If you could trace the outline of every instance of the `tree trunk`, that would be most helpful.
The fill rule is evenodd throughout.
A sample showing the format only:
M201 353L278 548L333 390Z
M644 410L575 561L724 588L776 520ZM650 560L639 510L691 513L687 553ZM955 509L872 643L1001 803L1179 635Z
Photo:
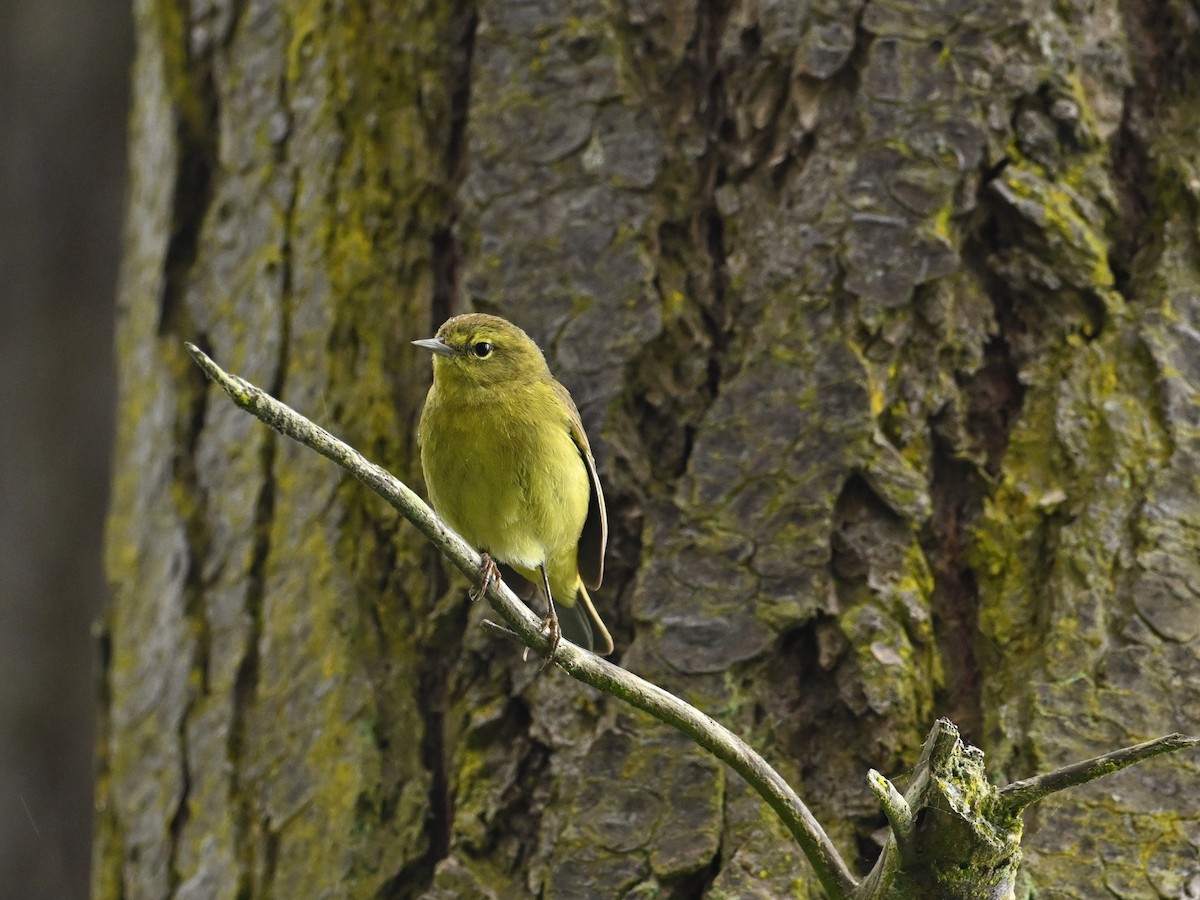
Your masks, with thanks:
M1199 163L1195 149L1196 11L1186 3L933 3L673 5L592 2L151 4L137 3L131 195L118 341L122 395L108 561L115 594L103 641L104 679L94 889L96 897L818 896L810 871L760 798L685 739L515 652L477 627L483 614L411 527L323 459L282 440L213 394L181 348L185 339L332 430L406 480L420 483L413 430L429 377L427 355L408 344L466 308L500 313L528 329L579 403L607 487L612 535L600 610L613 625L621 664L679 693L749 739L805 796L850 860L867 871L884 821L865 778L868 767L902 776L937 714L953 717L999 777L1014 779L1171 730L1200 731L1200 430ZM1024 888L1052 898L1181 896L1197 881L1195 760L1181 755L1102 781L1032 813Z

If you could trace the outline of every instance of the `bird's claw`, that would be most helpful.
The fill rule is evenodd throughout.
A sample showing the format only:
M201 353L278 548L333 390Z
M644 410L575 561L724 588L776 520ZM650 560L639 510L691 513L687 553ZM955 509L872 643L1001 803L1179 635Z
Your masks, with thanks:
M556 614L551 612L543 619L539 630L548 634L549 646L547 653L538 671L543 671L552 660L561 640L561 631ZM522 656L522 660L527 661L530 647L525 647Z
M482 553L481 558L480 574L481 582L477 588L472 588L469 592L469 596L472 601L476 601L482 598L490 587L499 583L501 579L499 570L495 562L487 553Z
M561 631L556 613L551 605L548 615L542 621L540 630L548 633L549 647L546 655L540 668L539 673L545 669L553 659L561 639Z

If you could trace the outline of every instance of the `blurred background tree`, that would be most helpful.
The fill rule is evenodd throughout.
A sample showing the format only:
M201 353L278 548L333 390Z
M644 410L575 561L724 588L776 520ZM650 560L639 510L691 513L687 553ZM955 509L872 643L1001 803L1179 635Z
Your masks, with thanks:
M93 775L93 741L97 696L95 639L90 634L105 595L101 563L102 529L109 487L114 393L112 342L116 277L120 254L126 165L127 91L133 40L129 8L118 0L6 0L0 6L0 352L0 670L0 895L25 898L79 897L87 894Z

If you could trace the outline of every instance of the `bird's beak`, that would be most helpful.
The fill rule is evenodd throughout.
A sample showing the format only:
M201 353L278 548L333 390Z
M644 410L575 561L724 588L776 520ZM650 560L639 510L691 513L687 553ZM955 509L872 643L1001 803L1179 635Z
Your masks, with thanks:
M443 339L439 337L412 341L412 344L435 353L435 354L449 356L456 355L456 351L451 347L445 343Z

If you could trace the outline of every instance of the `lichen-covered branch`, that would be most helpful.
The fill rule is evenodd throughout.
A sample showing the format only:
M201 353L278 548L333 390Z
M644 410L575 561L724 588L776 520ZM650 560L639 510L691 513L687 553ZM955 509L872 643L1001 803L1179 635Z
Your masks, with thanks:
M957 728L944 718L934 724L905 794L873 769L868 780L892 826L892 835L872 872L864 879L853 894L854 900L922 900L929 897L952 900L1010 896L1022 858L1021 843L1023 824L1020 811L1049 793L1082 783L1164 753L1198 746L1198 739L1175 734L1116 751L998 789L988 781L981 751L961 742Z
M923 900L934 896L942 900L975 900L986 897L1005 897L1014 885L1021 858L1022 820L997 808L995 787L988 782L981 751L962 742L956 727L946 719L939 719L932 728L904 795L878 773L871 773L870 783L894 829L876 865L854 893L854 900Z
M892 833L902 854L911 843L915 825L912 812L905 798L891 782L875 769L871 769L868 774L869 787L878 799L891 827Z
M792 788L765 760L724 726L658 686L563 640L554 654L554 663L577 679L638 708L681 731L733 769L758 791L789 829L810 862L828 897L834 900L850 897L857 882L820 824ZM208 376L226 392L237 406L251 413L273 429L323 455L367 485L407 518L468 578L477 578L481 563L480 555L450 528L406 485L341 441L249 382L227 373L197 347L187 343L187 351ZM538 617L502 582L495 582L485 594L490 604L527 646L542 656L549 650L548 641Z

